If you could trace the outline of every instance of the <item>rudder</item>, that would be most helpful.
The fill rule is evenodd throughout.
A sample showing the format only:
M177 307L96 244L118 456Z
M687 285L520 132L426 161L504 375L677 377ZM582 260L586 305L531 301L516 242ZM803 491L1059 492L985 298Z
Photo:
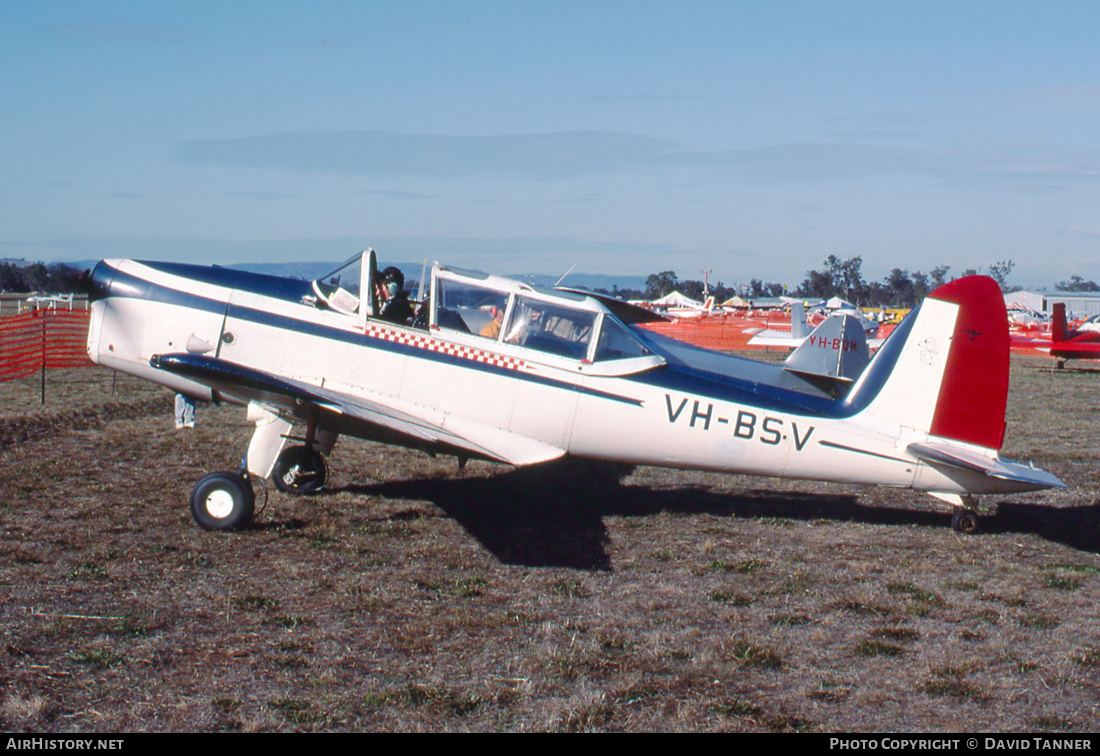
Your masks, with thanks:
M1006 308L1000 287L992 278L981 276L970 276L942 286L930 295L937 299L954 302L960 306L947 367L947 374L942 385L931 430L932 434L998 450L1003 444L1009 380L1010 346Z
M868 414L922 432L991 449L999 449L1003 443L1008 384L1009 344L1007 313L999 286L990 277L970 276L943 285L930 295L891 336L876 355L846 401L853 409L864 408Z

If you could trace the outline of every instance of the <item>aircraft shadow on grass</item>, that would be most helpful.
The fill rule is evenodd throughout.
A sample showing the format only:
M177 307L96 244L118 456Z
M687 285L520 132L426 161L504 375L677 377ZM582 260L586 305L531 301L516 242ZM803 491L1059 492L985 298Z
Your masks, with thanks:
M643 518L664 512L676 514L703 514L728 518L770 518L795 521L820 520L852 524L948 527L950 513L861 505L857 495L804 493L751 489L733 495L693 484L665 490L638 485L599 485L533 486L521 469L486 478L423 478L344 487L337 490L359 496L381 497L393 500L429 501L462 526L502 563L527 566L564 567L594 571L611 571L610 539L604 518L614 516ZM982 534L1031 533L1085 552L1096 553L1100 505L1069 508L1002 502L982 520L982 533L972 537L982 538Z

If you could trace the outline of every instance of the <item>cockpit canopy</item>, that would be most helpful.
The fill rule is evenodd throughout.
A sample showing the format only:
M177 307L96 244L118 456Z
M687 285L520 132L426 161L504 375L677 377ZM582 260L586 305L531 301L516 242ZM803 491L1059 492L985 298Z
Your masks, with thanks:
M664 363L652 351L598 301L581 294L532 286L515 280L437 266L433 269L431 325L439 330L471 335L505 345L529 349L546 355L594 364L625 360L641 361L628 367L642 369Z
M443 337L476 345L495 341L503 352L516 348L531 351L531 359L545 358L556 364L574 363L592 374L620 375L656 367L665 363L598 300L579 293L533 286L513 279L435 265L432 270L431 297L420 306L429 308L416 317L416 323L438 332ZM372 282L377 275L375 251L367 249L311 283L318 302L338 312L365 320L376 313Z

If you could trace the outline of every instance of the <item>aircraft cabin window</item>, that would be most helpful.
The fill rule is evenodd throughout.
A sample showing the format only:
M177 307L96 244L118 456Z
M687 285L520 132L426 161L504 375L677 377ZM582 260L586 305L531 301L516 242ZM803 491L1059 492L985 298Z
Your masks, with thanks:
M439 327L494 339L498 338L508 302L508 294L458 281L443 279L437 281L437 296L436 323Z
M648 356L652 354L650 350L622 324L611 316L605 316L603 322L595 356L595 361L606 361Z
M505 330L504 342L574 359L583 359L587 356L588 346L595 325L596 313L573 309L520 296L517 300Z

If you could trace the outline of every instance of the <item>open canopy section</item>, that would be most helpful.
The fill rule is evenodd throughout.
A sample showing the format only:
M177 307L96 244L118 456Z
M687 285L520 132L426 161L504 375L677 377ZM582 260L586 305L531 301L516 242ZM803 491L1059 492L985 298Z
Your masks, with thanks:
M377 271L376 255L373 249L368 249L351 257L331 271L313 281L312 288L317 297L332 309L350 315L373 315L375 309L371 283Z

